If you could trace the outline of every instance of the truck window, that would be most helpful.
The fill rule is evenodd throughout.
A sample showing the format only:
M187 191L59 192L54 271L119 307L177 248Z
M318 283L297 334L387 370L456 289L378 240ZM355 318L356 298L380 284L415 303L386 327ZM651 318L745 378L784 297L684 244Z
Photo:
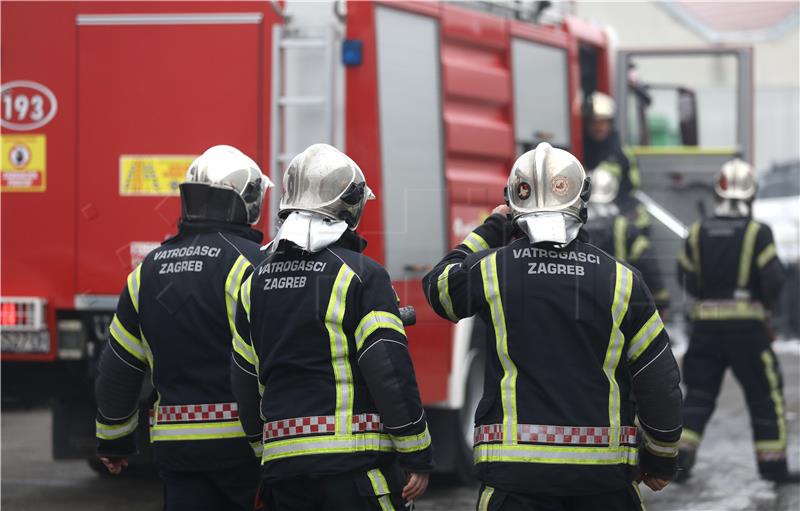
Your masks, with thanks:
M439 258L445 253L447 240L444 180L439 35L438 20L385 7L376 7L376 33L383 190L376 190L383 202L386 267L394 279L408 278L408 274ZM425 243L420 243L420 236L425 236Z
M570 147L567 57L565 50L521 39L516 38L512 40L512 62L514 105L514 125L517 154L521 153L542 141L546 141L555 146L566 148Z

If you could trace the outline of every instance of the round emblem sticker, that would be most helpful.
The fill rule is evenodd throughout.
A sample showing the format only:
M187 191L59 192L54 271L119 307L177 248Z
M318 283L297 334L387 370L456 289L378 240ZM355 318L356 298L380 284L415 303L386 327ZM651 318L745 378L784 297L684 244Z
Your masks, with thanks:
M563 176L556 176L551 179L551 190L554 194L559 196L563 196L567 194L570 188L568 179Z
M9 153L9 160L13 166L20 169L26 167L30 160L31 156L30 149L26 145L22 144L15 144L11 149Z
M529 183L523 182L518 185L517 190L517 194L520 200L526 200L530 197L531 193L531 189Z

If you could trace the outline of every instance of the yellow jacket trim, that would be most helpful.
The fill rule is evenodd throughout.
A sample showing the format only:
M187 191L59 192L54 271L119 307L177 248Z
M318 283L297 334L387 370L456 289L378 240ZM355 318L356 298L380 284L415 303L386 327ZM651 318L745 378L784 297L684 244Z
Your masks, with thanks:
M439 300L448 318L453 322L457 322L459 318L456 315L453 308L452 300L449 294L449 273L453 267L458 266L455 264L449 264L444 269L437 281L437 285L439 296Z
M518 462L552 464L581 465L608 465L627 464L635 466L638 461L638 448L625 446L607 447L581 447L577 448L569 447L519 444L515 445L495 444L480 444L474 447L474 459L476 464L487 462Z
M425 449L431 445L431 437L426 424L425 430L421 433L416 435L401 436L389 435L397 451L403 453L417 452Z
M479 235L473 232L471 232L461 243L465 245L474 253L483 250L487 250L490 248L487 242Z
M774 259L777 255L776 247L774 243L771 243L761 251L757 258L757 265L759 269L763 268Z
M129 275L127 279L127 286L129 294L135 310L138 315L139 309L139 292L141 280L141 262Z
M156 424L151 426L150 433L151 442L162 441L203 440L210 440L242 437L246 436L239 421L229 421L183 424Z
M738 289L746 289L750 279L750 275L756 239L760 225L754 221L750 221L747 226L743 239L739 262L739 269L737 283Z
M272 461L289 457L308 455L373 451L388 452L394 452L394 447L391 440L387 434L377 433L364 433L329 436L318 436L264 443L264 454L262 458L262 464Z
M348 354L348 339L342 327L346 304L347 293L351 280L355 274L348 266L342 264L333 285L325 318L325 324L329 334L331 354L331 360L336 388L336 403L335 407L336 423L336 433L342 435L350 432L353 402L353 379Z
M237 303L237 297L241 284L241 282L246 270L251 265L244 256L240 255L236 260L227 276L225 284L225 292L226 290L225 300L230 332L235 332L235 314Z
M133 433L138 426L138 420L139 414L137 409L131 417L121 424L109 425L96 421L96 438L104 440L115 440L126 436Z
M398 316L390 312L382 311L372 311L363 317L356 329L355 334L357 350L360 350L367 338L378 329L385 328L394 330L405 337L405 331L402 322Z
M778 428L778 439L776 439L777 445L781 446L785 450L787 443L787 431L783 398L781 390L779 377L775 368L775 360L770 350L764 350L761 355L762 362L764 363L766 373L770 389L770 395L773 402Z
M612 328L603 366L604 371L609 381L609 398L608 402L609 424L609 440L612 447L619 447L620 425L620 407L621 400L619 386L615 376L616 369L620 361L625 341L624 336L619 328L627 312L628 304L631 295L633 276L633 272L617 261L616 266L616 277L614 298L611 310L612 322Z
M620 260L625 261L628 259L627 246L627 233L628 223L627 219L621 216L619 216L614 218L613 228L614 248L615 256Z
M148 363L147 351L145 346L139 338L128 331L122 324L116 314L109 328L110 335L125 350L138 360L144 363Z
M653 314L637 333L630 342L627 356L630 363L635 362L644 351L649 347L651 343L660 333L665 328L657 310Z

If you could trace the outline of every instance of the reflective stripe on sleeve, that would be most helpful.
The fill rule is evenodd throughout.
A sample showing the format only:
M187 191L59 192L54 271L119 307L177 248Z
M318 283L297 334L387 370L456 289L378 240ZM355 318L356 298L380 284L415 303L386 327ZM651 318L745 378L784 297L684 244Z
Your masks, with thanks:
M240 292L242 301L242 305L246 313L248 321L250 321L250 310L251 298L250 296L253 273L251 273L241 286Z
M355 435L351 434L319 437L310 437L269 442L264 445L263 463L285 458L303 455L325 454L372 451L390 452L394 450L393 444L388 435L380 433L365 433Z
M754 250L756 239L759 229L759 224L751 220L748 224L744 235L740 253L738 279L737 280L737 287L740 289L746 289L749 282Z
M364 317L356 328L355 335L357 349L360 350L366 340L372 333L381 328L391 329L405 336L405 331L402 322L399 317L392 313L384 311L371 311Z
M331 354L331 360L336 388L336 434L343 435L349 433L351 421L353 402L353 378L348 356L348 341L342 326L345 312L347 292L354 273L348 266L343 264L338 273L333 285L325 318L325 322L329 335Z
M643 439L645 448L654 455L662 457L673 458L678 455L678 442L661 442L652 438L646 431L643 430Z
M109 331L113 339L130 354L138 360L144 363L148 363L147 348L138 337L129 332L122 324L117 316L115 315L109 328Z
M427 425L422 433L415 435L401 436L389 435L392 441L396 450L402 453L407 453L420 451L425 449L431 445L431 437Z
M628 362L635 362L664 328L664 325L657 310L635 335L631 341L627 353Z
M761 251L757 258L757 267L760 269L764 268L767 264L771 262L777 255L776 247L774 243L771 243Z
M504 374L500 382L502 399L504 438L505 443L513 444L517 442L516 382L518 372L509 352L505 319L497 272L497 251L480 261L485 298L490 308L495 337L497 354L503 368Z
M609 381L609 393L608 408L611 446L616 448L619 444L620 420L620 391L615 376L616 369L620 360L625 340L620 328L623 319L626 314L631 293L633 276L632 272L620 263L616 262L616 279L614 297L611 311L612 319L612 329L603 367L605 373Z
M239 420L234 421L210 422L186 424L156 424L151 427L150 432L150 438L152 442L161 441L198 440L209 440L231 438L246 437Z
M580 465L608 465L623 464L636 465L638 460L637 448L627 446L605 447L570 447L516 444L518 445L496 444L481 444L474 447L474 463L495 462L521 462L551 464Z
M457 322L459 318L455 315L451 298L449 294L449 273L453 267L457 266L457 264L448 264L445 268L437 280L437 284L439 301L447 316L452 322Z
M127 286L129 294L135 310L138 315L139 309L139 293L141 278L141 262L129 275L127 279Z
M629 258L630 261L637 261L644 253L650 246L650 242L645 236L641 236L641 235L636 237L631 247Z
M256 362L253 347L248 343L240 336L236 330L234 330L233 335L233 347L234 351L238 354L251 365L256 366Z
M627 250L627 232L628 222L623 216L614 217L613 232L615 257L623 261L626 261L628 257Z
M695 450L701 441L701 437L700 433L691 430L684 427L682 431L681 437L679 443L680 448L691 450Z
M782 449L786 449L787 443L787 431L783 398L780 386L780 381L776 370L774 358L770 350L764 350L761 355L770 389L770 396L773 402L776 417L778 433L778 437L773 445L774 450ZM761 440L762 446L765 440Z
M467 246L473 253L478 252L482 250L487 250L490 248L487 242L479 235L473 232L471 232L462 242L462 244Z
M239 255L228 274L225 284L226 295L225 300L229 325L231 332L235 332L235 314L237 302L237 297L243 276L246 269L250 264L243 255Z
M138 425L138 420L139 414L137 410L131 417L121 424L109 425L96 421L96 438L104 440L113 440L121 438L134 432Z

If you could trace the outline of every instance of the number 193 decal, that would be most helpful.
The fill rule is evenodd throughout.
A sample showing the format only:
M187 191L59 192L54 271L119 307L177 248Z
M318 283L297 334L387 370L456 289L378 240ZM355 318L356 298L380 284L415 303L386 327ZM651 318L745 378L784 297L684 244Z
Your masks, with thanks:
M57 111L57 101L55 96L49 88L37 82L25 80L17 80L2 84L2 101L0 105L0 123L3 128L21 131L29 131L44 126L53 119Z

